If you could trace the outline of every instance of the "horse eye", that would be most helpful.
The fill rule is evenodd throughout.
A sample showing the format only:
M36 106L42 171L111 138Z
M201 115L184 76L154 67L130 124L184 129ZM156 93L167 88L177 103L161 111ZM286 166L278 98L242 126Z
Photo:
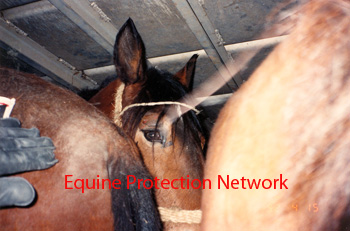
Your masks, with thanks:
M160 142L161 144L162 140L162 137L159 131L157 130L150 130L146 131L143 131L144 135L144 136L148 141L153 142Z

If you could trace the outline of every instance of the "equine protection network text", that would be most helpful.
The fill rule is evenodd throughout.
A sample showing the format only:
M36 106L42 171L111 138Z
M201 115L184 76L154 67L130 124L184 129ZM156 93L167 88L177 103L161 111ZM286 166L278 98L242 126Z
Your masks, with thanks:
M209 179L190 179L189 175L187 175L187 179L182 177L179 179L159 179L156 177L153 179L138 179L133 175L127 175L125 184L121 179L115 179L112 181L109 179L100 179L98 174L96 179L74 179L72 175L65 175L65 189L81 189L82 194L87 189L113 189L120 189L125 185L128 190L131 187L136 187L139 189L144 188L149 189L153 188L158 189L162 188L163 189L212 189L212 181ZM278 179L251 179L243 177L239 179L230 179L230 175L223 176L219 174L216 182L218 189L288 189L286 183L288 179L284 179L281 173Z

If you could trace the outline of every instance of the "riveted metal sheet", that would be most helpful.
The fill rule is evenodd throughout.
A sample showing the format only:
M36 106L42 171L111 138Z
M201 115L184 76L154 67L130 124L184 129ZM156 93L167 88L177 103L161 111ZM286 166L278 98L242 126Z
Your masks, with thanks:
M285 0L224 0L206 1L202 0L203 6L214 26L221 35L226 44L231 44L254 40L260 34L266 20L266 16L279 4Z
M162 0L120 0L116 1L104 0L97 0L99 1L94 1L111 20L116 28L120 28L129 17L131 17L135 23L137 28L145 43L148 57L154 57L167 55L202 49L196 38L191 31L179 12L177 10L172 1Z
M11 8L16 7L33 2L37 1L39 0L1 0L0 3L0 11L3 10L5 10Z
M56 56L61 58L79 70L102 66L111 64L111 55L102 47L85 34L81 29L68 19L52 5L47 1L41 1L3 11L4 18L23 30L33 40L44 47Z

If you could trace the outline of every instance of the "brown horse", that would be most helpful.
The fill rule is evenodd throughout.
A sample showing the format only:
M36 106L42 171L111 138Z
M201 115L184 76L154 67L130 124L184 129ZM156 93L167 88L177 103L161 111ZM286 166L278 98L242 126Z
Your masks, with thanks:
M148 173L144 168L136 146L132 140L92 106L79 97L72 93L46 82L35 76L6 69L0 69L0 95L10 98L16 98L16 103L12 115L20 120L25 128L36 127L41 131L41 135L51 137L56 148L55 152L56 158L60 161L55 166L47 170L24 173L20 175L32 183L37 191L37 199L33 206L26 208L10 208L0 210L0 224L1 230L113 230L113 223L116 230L160 230L160 223L158 214L151 191L144 188L138 188L134 185L127 189L127 176L132 175L139 179L145 179L150 178ZM101 179L119 180L120 184L110 188L108 181ZM84 178L89 180L83 182Z
M197 54L192 57L182 70L175 75L153 68L148 68L146 63L145 50L144 44L132 20L130 18L120 30L117 36L114 51L114 60L118 78L95 95L90 101L92 103L118 124L133 138L141 152L145 165L153 177L170 180L183 178L191 180L196 179L202 180L203 170L203 149L204 141L200 124L194 112L190 111L173 123L168 121L166 113L171 106L166 103L171 104L181 98L192 89ZM159 189L156 189L156 198L158 206L178 210L200 210L201 189L173 189L180 186L180 181L176 181L175 188L165 189L158 185ZM174 228L198 228L198 226L182 224L165 223L165 229Z
M288 38L276 47L272 53L224 107L215 126L209 143L207 164L204 177L212 180L212 189L205 189L202 202L203 215L202 230L248 230L349 230L350 224L350 75L350 2L345 0L311 0L282 21L276 31L287 31L291 32ZM261 180L259 189L251 183L255 180ZM225 188L219 174L228 185L229 189ZM220 182L222 189L217 189Z

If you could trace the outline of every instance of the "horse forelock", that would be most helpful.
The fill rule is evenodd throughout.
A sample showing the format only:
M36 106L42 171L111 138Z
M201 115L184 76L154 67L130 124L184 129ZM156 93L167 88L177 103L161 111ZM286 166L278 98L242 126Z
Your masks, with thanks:
M170 101L177 102L187 94L187 90L183 85L173 78L173 75L167 72L159 70L155 68L151 68L146 72L147 80L143 84L138 95L132 103L140 103L161 102ZM173 122L172 131L172 142L174 142L175 137L180 138L184 148L186 146L191 147L195 143L199 145L201 141L199 135L203 133L200 122L193 111L189 111ZM171 105L161 105L159 106L151 106L133 107L126 111L122 116L122 120L124 125L124 129L134 138L141 120L147 112L158 109L159 113L158 115L156 127L158 127L160 122L166 115Z

